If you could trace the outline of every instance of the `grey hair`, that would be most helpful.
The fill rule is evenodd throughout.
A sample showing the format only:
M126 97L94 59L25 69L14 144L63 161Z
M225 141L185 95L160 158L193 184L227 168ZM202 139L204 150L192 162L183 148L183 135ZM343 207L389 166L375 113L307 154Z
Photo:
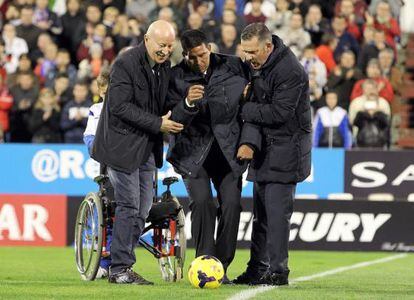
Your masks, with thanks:
M268 41L272 42L272 36L270 31L264 23L252 23L245 27L241 34L241 40L250 40L255 37L257 37L260 43L261 42Z

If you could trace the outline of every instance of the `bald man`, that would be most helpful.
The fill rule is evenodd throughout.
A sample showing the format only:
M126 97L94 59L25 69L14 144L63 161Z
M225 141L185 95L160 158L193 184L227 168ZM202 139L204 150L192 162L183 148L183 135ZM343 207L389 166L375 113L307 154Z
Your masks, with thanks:
M166 93L168 84L170 68L169 58L173 49L175 34L173 27L167 21L157 21L151 24L141 44L122 53L116 60L111 71L110 82L97 130L92 153L92 157L107 167L109 177L114 189L116 206L111 251L112 262L109 272L109 282L120 284L140 284L145 285L152 284L133 271L132 267L136 261L134 247L141 234L152 203L153 195L153 177L156 167L162 167L163 149L162 133L178 133L183 129L183 125L169 119L171 112L167 112Z

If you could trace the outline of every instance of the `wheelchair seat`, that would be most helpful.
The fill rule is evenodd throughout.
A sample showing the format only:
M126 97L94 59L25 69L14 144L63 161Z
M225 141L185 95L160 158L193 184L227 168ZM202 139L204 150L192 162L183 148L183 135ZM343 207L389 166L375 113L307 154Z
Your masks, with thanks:
M181 208L179 204L177 202L173 201L168 201L166 202L159 202L153 203L146 221L150 223L156 223L164 220L167 218L173 217L177 216L177 215Z

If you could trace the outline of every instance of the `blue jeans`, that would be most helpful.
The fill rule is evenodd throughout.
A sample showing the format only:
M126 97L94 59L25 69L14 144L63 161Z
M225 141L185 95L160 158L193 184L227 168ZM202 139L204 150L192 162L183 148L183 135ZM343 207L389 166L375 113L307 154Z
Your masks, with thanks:
M145 225L145 221L149 213L152 203L154 193L153 182L155 167L155 163L152 153L147 162L143 163L137 170L130 174L118 171L108 167L108 175L113 186L116 205L112 236L111 255L112 262L111 264L110 273L113 274L120 272L127 268L131 267L136 261L134 250L137 241L141 235Z

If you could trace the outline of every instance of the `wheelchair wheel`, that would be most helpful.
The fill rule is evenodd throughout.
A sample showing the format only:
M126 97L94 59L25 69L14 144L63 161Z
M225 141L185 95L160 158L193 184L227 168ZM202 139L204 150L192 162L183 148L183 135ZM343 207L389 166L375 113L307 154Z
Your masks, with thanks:
M83 280L91 281L95 279L100 263L102 248L102 241L104 224L102 206L102 202L97 193L89 193L82 202L79 208L76 221L75 230L75 251L77 268L80 273Z
M170 225L166 228L162 229L163 249L165 253L173 253L173 255L164 256L158 259L160 269L163 280L171 282L180 281L183 277L183 271L185 258L186 246L185 221L185 215L183 209L181 209L178 214L176 220L170 220ZM173 200L178 202L177 198L173 198Z

